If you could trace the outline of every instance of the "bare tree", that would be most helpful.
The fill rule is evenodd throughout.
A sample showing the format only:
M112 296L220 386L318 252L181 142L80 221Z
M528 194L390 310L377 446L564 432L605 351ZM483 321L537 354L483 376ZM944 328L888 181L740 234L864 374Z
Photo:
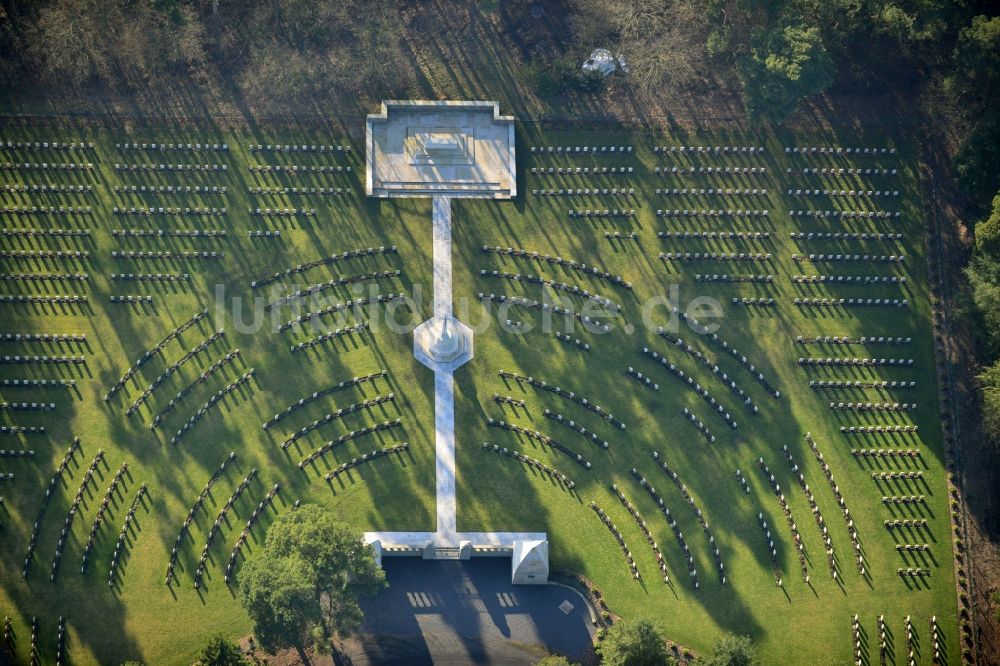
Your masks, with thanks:
M630 69L630 76L637 86L646 91L653 91L687 85L697 78L707 59L705 40L708 32L707 9L704 0L577 0L576 31L579 39L608 39L608 46L625 56Z
M203 30L195 12L184 6L170 16L150 0L52 0L39 8L36 22L25 38L27 55L43 75L52 79L67 80L72 85L81 85L96 77L110 83L123 82L133 84L148 80L176 66L200 63L203 59Z

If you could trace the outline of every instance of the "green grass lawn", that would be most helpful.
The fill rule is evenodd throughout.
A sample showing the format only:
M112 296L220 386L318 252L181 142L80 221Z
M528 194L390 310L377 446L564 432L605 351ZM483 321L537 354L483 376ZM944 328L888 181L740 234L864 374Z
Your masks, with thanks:
M869 637L868 660L876 662L875 617L883 612L894 636L892 660L904 662L903 617L911 614L919 643L918 663L931 663L928 617L938 615L949 663L959 659L955 593L924 254L922 204L913 147L900 136L792 136L767 130L751 135L672 136L601 132L548 132L522 125L518 138L520 194L515 202L453 202L456 311L477 329L474 360L457 372L459 530L547 530L554 569L589 576L619 616L652 616L670 638L701 652L724 630L751 635L767 663L850 663L850 617L857 612ZM371 316L372 330L291 354L289 345L358 319L324 317L319 328L252 331L252 280L329 254L368 246L397 245L399 254L346 260L279 282L287 287L399 267L402 278L375 280L379 294L423 289L411 322L430 316L430 201L364 201L358 141L349 155L250 154L249 142L344 143L344 137L322 131L76 133L54 130L9 130L7 140L94 140L93 173L6 171L3 183L88 183L95 187L89 195L3 194L6 205L93 205L92 217L6 217L3 227L86 227L93 233L84 239L3 237L2 249L85 249L92 256L80 264L3 259L4 273L87 271L88 283L4 281L4 293L86 293L91 301L83 306L0 305L1 332L82 332L89 338L81 345L2 343L2 354L86 354L86 366L0 365L0 378L76 378L75 389L2 389L3 401L56 401L55 412L1 412L3 424L45 425L45 435L3 436L1 448L34 448L35 459L0 461L17 478L0 486L0 611L14 620L17 661L27 662L31 616L39 617L42 661L54 659L57 616L66 616L74 663L189 663L210 634L246 635L250 624L222 574L242 525L272 483L283 485L274 511L286 511L296 500L326 504L357 529L434 529L433 386L431 373L413 360L410 341ZM481 292L542 298L542 287L479 276L480 268L540 275L591 290L624 305L611 334L574 333L592 348L583 352L537 330L522 336L503 331L475 298ZM761 409L753 416L709 370L643 325L645 303L677 284L682 308L699 295L715 297L724 307L718 335L746 355L783 395L775 400L732 357L682 325L678 335L721 366ZM872 480L876 464L852 457L851 447L920 448L924 481L906 488ZM517 247L567 257L622 275L635 285L634 292L537 262L482 253L482 244ZM162 579L181 523L209 476L232 450L238 455L208 498L178 556L178 584L168 589ZM499 379L501 369L532 375L596 401L628 425L622 432L565 399ZM238 481L254 466L260 473L215 539L203 587L193 589L193 575L208 529ZM44 515L29 578L20 578L25 551L48 481L73 435L83 444ZM85 495L54 584L47 580L59 533L84 471L99 448L107 459ZM819 464L803 439L812 432L855 519L870 575L858 576L846 525ZM707 519L727 569L728 584L722 586L695 516L650 454L655 450L678 473ZM107 404L101 398L135 360L177 326L205 307L212 316L171 343ZM780 449L786 444L802 470L832 535L841 578L830 579L820 531ZM630 476L634 466L656 487L683 530L700 574L700 590L693 589L677 541L649 496ZM283 438L326 413L391 390L397 401L320 428L282 452ZM130 470L97 540L86 576L79 573L83 546L110 477L123 461ZM264 432L260 423L311 392L382 368L388 378L316 401ZM755 462L762 455L784 490L808 553L811 585L804 584L779 502ZM137 516L114 591L105 580L126 507L142 481L150 485L150 497ZM687 387L640 352L644 346L665 355L713 394L741 425L734 431ZM480 451L484 440L522 450L568 474L578 484L572 493L509 459ZM110 207L120 205L229 207L228 216L212 218L117 218ZM914 357L914 368L800 368L795 358L807 356ZM146 427L153 415L220 356L239 347L242 359L191 392L153 433ZM793 297L824 296L909 298L909 308L798 309ZM793 285L796 273L905 274L903 286ZM155 377L218 327L226 335L171 376L131 418L124 410ZM797 157L782 152L790 144L897 146L892 157ZM252 366L255 380L215 406L176 446L169 437L213 392ZM552 436L593 462L590 471L537 442L486 426L487 417L502 418ZM874 201L787 197L787 188L852 188L862 181L903 195ZM120 153L116 141L229 142L230 153ZM227 174L118 174L114 162L227 163ZM654 156L653 145L728 144L766 146L765 156ZM224 261L134 262L111 258L111 250L224 250ZM767 166L766 176L660 177L652 167L685 164ZM403 427L343 444L301 472L296 464L325 441L368 424L399 417ZM791 253L906 253L904 265L794 263ZM148 196L113 194L114 184L226 185L227 195ZM529 145L605 145L634 144L633 156L570 158L530 154ZM644 516L667 561L673 584L665 586L641 532L610 490L615 482ZM814 391L808 379L916 380L918 388L901 391ZM226 229L226 239L112 238L111 228L189 228ZM912 336L904 346L796 346L795 335ZM407 454L373 462L328 485L325 471L368 450L402 441L412 445ZM896 541L931 542L926 583L907 583L895 574L897 567L914 566L893 549ZM870 208L903 211L893 220L789 218L788 208ZM902 242L792 241L789 231L902 231ZM770 252L772 262L660 262L659 251ZM656 208L769 208L767 218L656 218ZM259 176L247 167L263 164L341 164L355 169L348 175ZM657 230L768 231L768 241L659 240ZM530 166L634 166L631 177L532 176ZM830 411L828 401L917 402L920 410L897 416ZM656 196L655 187L767 187L767 197ZM347 197L250 196L253 185L351 187ZM845 438L839 425L917 423L920 436ZM802 166L898 167L896 178L802 176ZM623 531L644 580L634 582L617 543L588 506L593 499ZM539 197L531 189L596 187L635 187L636 197ZM189 272L190 283L112 282L111 272ZM928 517L930 538L890 534L881 522L892 517ZM570 220L567 208L637 208L635 220ZM610 442L606 452L542 415L545 408L562 413ZM773 284L697 283L698 273L773 273ZM316 218L250 218L247 207L316 207ZM778 587L755 515L763 511L777 544L783 587ZM881 495L925 494L926 506L906 512L882 505ZM69 161L68 154L3 150L1 161ZM732 296L773 296L778 304L769 310L730 305ZM322 292L324 306L368 294L369 282L360 293L344 286ZM682 417L682 406L691 409L718 438L712 446ZM153 306L109 304L110 294L153 294ZM515 411L492 402L494 392L525 399L528 409ZM661 384L655 393L624 375L630 365ZM257 550L273 510L253 530L245 555ZM661 305L645 313L653 325L668 325L669 312ZM281 238L246 238L248 229L281 228ZM604 231L636 231L636 240L608 241ZM537 311L514 308L509 317L539 323ZM743 494L733 474L740 467L754 492ZM583 299L551 290L576 310ZM278 321L295 315L288 306L278 309Z

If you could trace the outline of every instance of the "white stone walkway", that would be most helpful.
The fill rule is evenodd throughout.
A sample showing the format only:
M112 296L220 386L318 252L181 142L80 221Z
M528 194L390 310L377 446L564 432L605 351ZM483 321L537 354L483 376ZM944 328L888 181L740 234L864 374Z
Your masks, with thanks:
M452 541L457 528L455 457L454 384L453 369L440 367L435 370L435 429L437 534ZM452 315L452 307L451 202L448 196L434 196L432 202L433 256L433 313L435 317L446 317Z
M381 558L382 548L416 548L433 550L454 551L442 556L447 559L457 559L460 544L467 542L477 547L510 552L517 541L538 542L547 540L546 533L494 532L458 532L456 502L456 464L454 370L466 361L460 360L452 363L429 363L434 369L435 420L436 526L435 532L367 532L365 538L368 543L379 542L378 558ZM453 316L451 224L450 196L439 195L432 198L433 300L433 318Z
M451 370L437 370L435 374L435 430L437 531L438 535L448 535L447 540L451 539L457 529L455 458L454 407L454 378Z
M444 196L435 196L432 200L433 298L433 313L435 317L442 317L452 315L453 309L452 279L451 232L451 208L450 197Z

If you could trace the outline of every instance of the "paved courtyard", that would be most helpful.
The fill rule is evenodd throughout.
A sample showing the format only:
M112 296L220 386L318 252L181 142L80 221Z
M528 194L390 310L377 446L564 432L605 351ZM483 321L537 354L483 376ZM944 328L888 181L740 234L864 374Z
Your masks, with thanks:
M513 586L510 581L510 560L506 558L477 558L465 561L427 561L416 558L388 558L382 561L391 586L376 598L362 601L365 617L362 635L348 645L348 655L355 664L532 664L549 651L564 654L576 662L588 663L591 657L593 628L588 610L579 594L559 586ZM567 601L572 607L567 614L559 607Z

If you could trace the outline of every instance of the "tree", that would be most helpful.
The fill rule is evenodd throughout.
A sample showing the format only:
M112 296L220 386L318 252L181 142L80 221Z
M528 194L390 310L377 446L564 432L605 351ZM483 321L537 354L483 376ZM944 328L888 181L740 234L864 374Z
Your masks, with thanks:
M985 252L994 255L1000 254L1000 193L993 198L991 212L989 216L975 225L975 237L976 249L981 252Z
M945 82L945 89L950 97L955 100L955 109L968 125L961 149L956 159L956 167L963 185L973 197L982 200L995 192L1000 183L1000 108L995 91L1000 84L1000 17L977 16L960 33L954 52L954 70Z
M629 66L629 78L640 88L648 92L686 85L695 80L703 69L707 53L705 45L707 29L703 0L578 0L574 26L579 40L595 46L606 45L614 52L623 54Z
M975 307L975 313L980 320L974 330L987 345L987 350L990 357L995 357L1000 351L1000 260L989 253L975 252L965 272L970 285L972 297Z
M819 29L815 27L788 26L771 33L764 48L755 50L750 58L745 61L742 74L746 107L751 115L761 115L780 120L790 114L801 100L824 90L832 83L835 71L832 59L825 48Z
M331 39L343 33L357 17L352 14L352 3L344 2L327 2L319 0L276 0L270 4L274 13L271 18L277 30L295 47L302 50L321 48L329 45Z
M964 28L961 32L955 48L954 59L956 75L971 84L987 85L991 83L1000 82L1000 17L976 16L968 27Z
M287 111L290 103L301 104L313 96L320 97L328 92L333 75L322 59L298 51L290 47L275 43L266 47L252 48L240 79L241 86L255 107L268 111Z
M285 114L303 108L312 113L321 106L325 106L330 95L336 91L368 96L375 99L398 98L405 93L411 79L411 64L404 56L400 37L405 31L398 5L387 0L347 0L336 2L325 0L275 0L265 3L246 3L232 10L241 14L221 27L220 50L241 66L237 80L251 106L261 111Z
M375 594L387 585L383 571L375 565L373 549L362 541L361 536L336 520L333 513L314 505L305 505L294 511L281 515L268 530L264 547L259 555L245 564L240 575L241 602L253 621L255 636L262 647L269 651L290 647L302 648L311 636L321 648L334 635L348 635L359 627L364 617L357 598Z
M567 92L596 92L601 90L604 85L603 76L600 72L583 70L576 62L567 57L559 57L549 60L535 58L524 67L525 77L541 97L550 96Z
M696 1L659 2L648 0L617 0L612 7L614 22L620 35L619 49L628 61L631 77L641 89L652 91L669 86L678 87L694 82L706 62L706 27L703 3Z
M401 51L401 42L399 36L402 30L398 4L386 0L369 0L355 16L354 36L358 45L352 59L348 60L349 69L353 74L348 82L352 88L361 91L371 91L377 94L389 91L398 93L404 90L409 78L409 73Z
M976 314L980 319L980 324L972 328L984 335L984 340L991 358L1000 352L1000 193L993 200L993 208L989 216L975 225L975 249L971 261L964 271L969 283Z
M534 664L536 666L575 666L564 656L555 654L551 654L544 657Z
M177 66L199 66L204 58L204 33L196 14L191 7L180 6L171 11L152 0L52 0L40 7L36 18L25 32L25 51L42 76L78 88L95 78L112 85L124 83L130 85L142 83Z
M948 27L947 14L954 11L954 7L948 3L937 0L922 0L908 10L893 2L875 2L872 7L870 22L875 31L894 37L903 46L931 42L941 37Z
M994 442L1000 442L1000 361L996 361L980 373L977 378L982 398L982 421L984 431L988 438Z
M753 644L749 637L730 634L715 641L712 652L703 663L707 666L755 666L759 664Z
M671 664L675 661L669 656L664 639L658 628L649 620L641 619L622 620L614 624L603 633L595 649L600 657L603 666L661 666Z
M993 101L977 101L972 94L961 96L962 113L967 113L974 109L979 109L981 114L971 118L971 127L955 160L955 164L961 184L970 196L980 201L984 201L1000 187L1000 105Z
M247 666L248 664L238 646L225 639L222 635L213 636L199 654L197 662L199 666Z

